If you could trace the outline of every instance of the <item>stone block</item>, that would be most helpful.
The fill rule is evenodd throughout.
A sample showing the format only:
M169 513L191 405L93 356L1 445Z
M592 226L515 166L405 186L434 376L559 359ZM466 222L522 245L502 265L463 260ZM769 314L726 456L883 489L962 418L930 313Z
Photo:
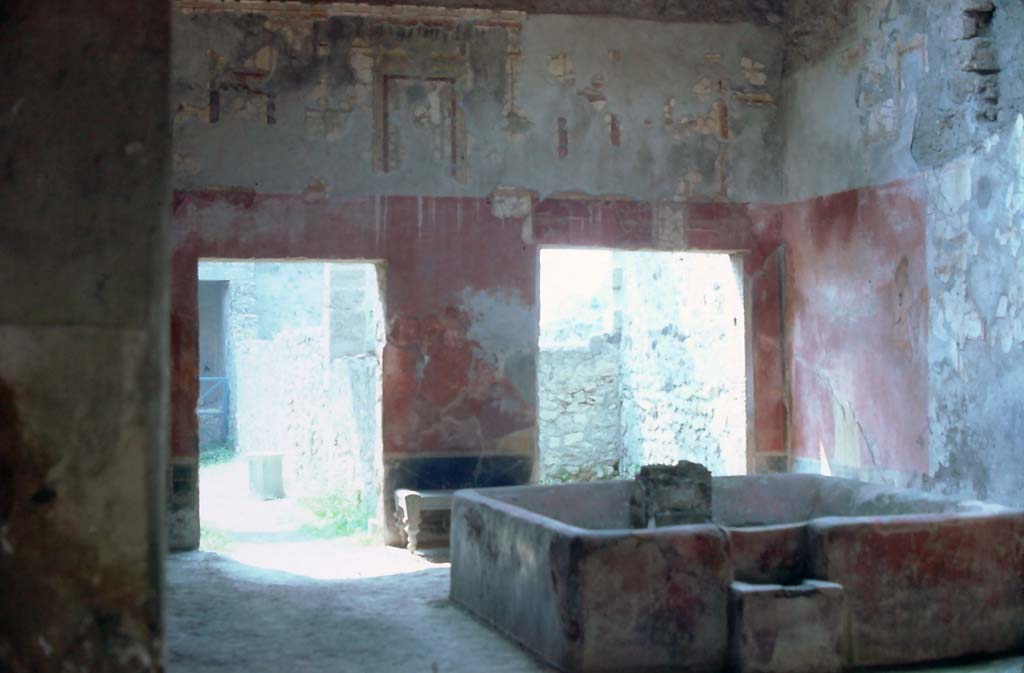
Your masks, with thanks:
M735 579L748 583L793 584L805 577L806 537L806 525L802 523L730 528L731 553Z
M251 495L263 500L281 499L285 496L283 485L283 453L254 453L247 455L248 463L249 487Z
M840 584L806 579L800 585L751 584L733 581L730 588L730 657L733 671L737 673L837 673L842 670L841 642L844 620L844 591Z
M646 528L652 520L656 526L665 526L704 523L711 521L711 475L708 469L702 465L688 461L680 461L675 465L648 465L641 468L636 480L639 486L630 504L632 521L635 527Z
M990 0L961 0L960 11L964 12L987 13L991 13L995 11L995 4Z
M453 498L451 547L451 599L516 640L561 671L580 673L621 673L625 671L686 671L692 673L717 673L725 669L727 649L727 605L731 567L725 530L713 525L695 526L672 533L662 531L624 531L620 527L586 531L614 510L631 486L627 481L504 490L501 496L544 509L548 514L519 507L509 507L486 491L461 491ZM559 519L581 524L584 528L566 527Z
M1024 575L1024 515L1017 510L987 514L943 514L885 517L819 518L807 524L808 575L840 583L845 589L846 632L846 663L852 667L894 666L1019 650L1024 642Z
M960 76L951 78L951 88L955 101L962 103L976 101L998 101L1000 93L998 74L981 75L974 73L968 73Z
M980 31L980 27L976 18L970 14L965 13L956 18L956 26L952 32L953 39L971 39L977 37Z
M982 39L968 41L961 50L959 57L961 69L969 72L990 73L999 71L998 55L991 41Z

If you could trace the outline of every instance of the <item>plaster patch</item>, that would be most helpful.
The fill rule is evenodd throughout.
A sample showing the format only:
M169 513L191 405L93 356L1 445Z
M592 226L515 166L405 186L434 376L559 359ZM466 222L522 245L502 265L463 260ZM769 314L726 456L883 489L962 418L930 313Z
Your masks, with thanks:
M698 97L705 98L711 95L713 91L713 87L709 78L703 78L695 84L692 90Z
M250 72L259 74L262 76L268 76L273 72L277 59L277 52L272 46L263 46L250 58L243 63L243 68Z
M173 153L173 170L175 175L180 176L195 176L201 171L198 163L194 158L189 155L177 152Z
M499 362L515 352L531 352L536 346L536 321L532 307L526 305L513 291L503 290L490 291L464 288L460 295L462 307L470 318L470 323L467 336L479 345L486 355L496 358Z
M682 178L677 183L676 189L673 197L675 201L687 201L691 199L700 192L699 186L705 181L700 171L691 170Z
M676 102L675 98L668 98L663 106L663 119L665 126L673 126L675 122L674 110Z
M364 40L355 40L349 53L349 63L355 79L355 84L352 88L351 95L351 104L358 106L370 106L372 99L374 72L376 61L373 49Z
M743 56L740 62L744 76L749 83L755 86L764 86L768 80L766 69L766 65L762 63Z
M518 219L528 217L532 214L533 202L533 195L531 191L507 187L500 187L492 193L490 199L492 216L500 218L514 218Z
M879 105L871 107L867 119L867 131L870 138L878 140L886 138L891 138L895 137L898 123L898 112L895 100L890 98Z
M547 65L547 71L559 84L568 85L574 85L576 80L575 73L575 67L572 59L564 52L551 56Z
M177 126L193 119L207 123L210 122L209 105L195 105L188 103L180 103L175 111L174 122Z
M585 98L595 109L599 111L603 109L607 102L607 98L604 92L604 79L602 75L598 74L591 79L591 84L576 93Z
M697 134L715 136L722 140L727 140L730 135L728 121L728 110L725 103L720 100L714 102L706 112L690 115L682 115L673 123L672 134L677 139L682 139L691 134Z
M231 98L229 105L224 109L225 117L238 120L251 121L264 121L266 118L266 97L259 95L252 95L240 94Z
M939 174L939 188L945 212L950 213L957 213L971 199L972 191L972 178L973 158L968 157L952 162L941 170Z
M653 239L655 246L659 248L682 250L688 248L686 228L686 211L684 206L677 204L663 203L654 205L653 216Z
M765 105L772 106L776 104L775 98L770 93L734 92L731 97L738 102L750 105Z

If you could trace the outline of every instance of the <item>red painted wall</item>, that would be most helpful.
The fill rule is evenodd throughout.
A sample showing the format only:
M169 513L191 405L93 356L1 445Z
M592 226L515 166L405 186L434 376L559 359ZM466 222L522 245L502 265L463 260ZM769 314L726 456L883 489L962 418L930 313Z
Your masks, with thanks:
M385 456L511 454L532 456L536 399L515 371L535 378L537 339L537 254L539 245L568 245L655 249L691 249L745 252L753 306L755 429L759 452L785 456L785 390L781 355L780 244L773 236L757 236L746 206L661 204L624 201L553 199L534 202L530 218L494 217L488 199L381 197L350 200L223 191L177 193L175 200L172 305L172 454L191 457L197 452L195 406L197 391L197 263L200 258L290 258L383 260L386 268L385 306L388 328L384 365L382 418ZM510 349L494 345L504 340L514 343Z
M784 301L786 370L791 400L790 449L795 469L815 469L822 452L835 475L905 481L928 470L927 417L927 293L923 194L917 182L900 182L885 186L861 189L783 206L751 208L752 216L765 241L782 241L785 251Z
M352 259L382 260L386 266L387 343L384 352L383 423L385 457L444 455L534 455L535 393L521 381L535 375L537 252L540 245L602 246L615 248L716 250L745 253L751 331L756 471L821 470L818 460L824 455L833 473L864 478L901 477L927 472L927 304L923 196L917 183L903 182L779 206L681 204L565 199L535 200L529 218L494 217L488 199L381 197L350 200L223 191L180 193L176 196L172 304L172 448L177 457L196 455L196 264L200 257ZM514 347L501 349L478 335L507 336ZM482 311L476 301L495 309Z

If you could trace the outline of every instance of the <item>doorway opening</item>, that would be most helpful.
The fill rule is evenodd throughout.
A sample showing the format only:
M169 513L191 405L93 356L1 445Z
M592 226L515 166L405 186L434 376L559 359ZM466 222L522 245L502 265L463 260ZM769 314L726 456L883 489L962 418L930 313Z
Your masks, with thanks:
M589 249L544 248L540 252L540 318L538 375L540 480L549 483L633 477L641 466L689 460L705 464L714 475L747 474L748 417L747 352L742 256L723 253L660 252Z
M381 265L367 262L201 260L199 264L199 396L197 408L200 440L200 549L224 553L250 565L274 565L269 555L289 553L271 544L356 536L369 540L382 523L381 359L384 342L383 277Z

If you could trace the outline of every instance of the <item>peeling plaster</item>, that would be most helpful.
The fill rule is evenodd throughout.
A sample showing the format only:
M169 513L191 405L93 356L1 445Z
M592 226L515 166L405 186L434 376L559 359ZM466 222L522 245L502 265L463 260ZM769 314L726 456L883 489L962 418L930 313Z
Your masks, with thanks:
M469 338L479 344L491 365L497 365L514 353L528 353L534 350L536 342L534 333L537 329L526 327L534 323L534 310L512 292L504 291L471 290L467 288L462 293L461 300L465 310L471 321L468 333Z
M215 3L181 1L175 17L176 40L173 91L177 151L196 163L175 170L176 188L189 190L224 185L274 193L300 193L313 178L323 181L332 195L421 194L486 197L498 184L515 184L542 194L577 192L598 195L625 194L637 198L673 199L681 183L688 199L735 200L776 196L779 176L769 158L779 141L774 128L781 61L779 29L748 25L641 24L637 21L602 17L501 15L477 10L464 13L419 8L387 15L372 7L324 5L305 10L267 2L262 13L230 10ZM662 101L676 100L669 129L653 124ZM725 128L730 147L727 152L710 141ZM742 73L746 57L752 78L765 84L754 87ZM426 89L425 97L411 101L416 89ZM259 156L274 156L273 162L251 160ZM688 72L682 80L665 72Z
M741 66L744 76L749 83L758 86L764 86L768 80L768 76L765 64L753 60L745 57L741 59Z
M1020 245L1024 239L1024 117L1018 116L1008 129L987 139L979 149L925 175L929 202L932 314L929 352L933 397L930 401L930 429L935 448L929 485L944 492L989 497L1008 503L1020 503L1022 465L1016 441L1021 435L1018 404L1024 372L1018 356L1024 351L1024 263Z
M575 67L573 61L566 53L562 52L551 57L548 61L547 70L557 83L568 86L575 84Z

